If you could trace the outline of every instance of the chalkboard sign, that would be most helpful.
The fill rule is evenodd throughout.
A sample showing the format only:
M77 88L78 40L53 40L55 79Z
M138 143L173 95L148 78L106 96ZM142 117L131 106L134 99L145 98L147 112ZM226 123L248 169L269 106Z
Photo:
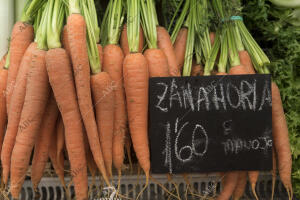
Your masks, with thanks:
M264 171L272 169L272 112L271 79L270 75L227 75L221 76L181 77L151 78L149 85L149 134L151 157L151 167L152 173L194 173L217 172L235 170L257 170Z

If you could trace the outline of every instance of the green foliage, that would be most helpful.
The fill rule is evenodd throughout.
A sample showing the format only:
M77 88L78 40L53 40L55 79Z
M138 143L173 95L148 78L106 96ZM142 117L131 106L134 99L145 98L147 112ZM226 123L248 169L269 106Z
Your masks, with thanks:
M278 8L270 3L269 1L259 0L244 0L243 4L244 4L243 14L246 25L254 37L258 42L260 46L264 49L271 61L269 68L271 71L274 80L278 85L280 89L289 129L291 147L293 156L293 181L294 191L299 198L300 194L300 27L290 25L292 9L286 9Z

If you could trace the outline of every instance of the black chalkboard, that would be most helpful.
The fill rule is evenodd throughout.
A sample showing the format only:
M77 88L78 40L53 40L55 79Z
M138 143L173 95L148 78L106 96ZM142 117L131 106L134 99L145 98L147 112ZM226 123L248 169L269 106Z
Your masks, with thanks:
M272 114L271 79L270 75L227 75L225 76L179 77L151 78L149 85L149 134L151 157L151 167L152 173L196 173L215 172L235 170L255 170L264 171L272 169Z

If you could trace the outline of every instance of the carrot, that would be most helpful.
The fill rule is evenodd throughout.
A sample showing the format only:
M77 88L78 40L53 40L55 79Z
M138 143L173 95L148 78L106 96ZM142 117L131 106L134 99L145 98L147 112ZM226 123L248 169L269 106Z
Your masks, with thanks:
M98 52L99 52L100 64L102 67L103 63L103 53L104 55L103 49L101 44L97 44Z
M91 91L86 88L90 88L90 70L88 56L86 40L86 25L83 16L77 14L73 14L68 17L67 23L68 31L68 38L73 66L73 70L75 75L75 82L80 111L83 119L84 124L86 128L91 149L96 163L106 182L109 183L106 173L105 166L103 159L99 137L95 117L93 110Z
M28 73L27 79L26 94L20 120L18 133L17 134L16 141L13 150L11 160L11 193L14 198L18 198L24 181L27 169L29 165L31 152L35 143L37 136L42 120L46 107L49 96L50 90L47 73L45 59L46 51L38 49L33 50L32 57L31 66Z
M239 200L243 195L245 191L247 182L247 172L246 172L242 171L244 172L239 172L237 184L235 189L233 193L233 200Z
M50 145L48 154L51 161L53 167L61 182L66 191L67 191L66 186L64 179L64 159L63 154L59 154L61 155L58 159L57 154L57 143L58 139L57 138L57 134L59 133L58 128L60 122L58 121L60 120L59 118L56 124L56 130L51 136Z
M166 29L162 27L157 27L157 34L158 48L162 50L165 54L167 58L169 66L169 72L170 76L181 76L181 72L177 69L179 69L176 59L176 56L172 42L170 38L170 36Z
M254 196L256 199L257 200L258 200L258 197L256 193L256 185L259 175L259 171L248 171L248 175L250 184L251 186L252 192Z
M3 68L5 67L7 55L6 53L1 59L0 62L0 67Z
M188 29L184 27L179 30L181 31L179 31L174 44L174 49L177 63L179 71L182 71L182 68L184 64L185 56L186 46L188 33Z
M123 164L124 156L124 141L126 126L127 117L126 110L125 93L123 85L123 64L124 56L122 51L119 46L110 44L110 45L105 46L104 50L103 59L103 70L109 74L114 84L111 86L115 93L114 121L113 152L113 163L116 169L121 170Z
M25 97L27 81L27 73L31 65L31 59L33 52L37 45L36 43L32 43L28 48L25 53L21 63L14 90L11 99L10 109L8 117L8 122L6 132L3 143L3 146L1 154L1 159L3 171L3 180L5 185L7 184L10 171L11 156L15 142L16 137L20 120Z
M149 74L147 62L144 56L140 53L136 53L134 54L130 54L126 56L123 64L124 84L126 94L129 125L132 140L134 149L136 153L140 165L146 174L147 179L148 181L150 166L150 162L148 142L148 130L147 132L148 124L148 80Z
M276 155L275 150L273 147L272 152L273 167L272 170L272 191L271 200L275 199L274 198L275 186L277 175L277 170Z
M274 145L277 156L278 162L278 169L281 180L283 184L286 189L290 199L292 199L293 194L293 190L291 180L291 171L292 167L291 152L289 140L288 129L283 108L279 90L276 84L273 81L272 86L272 130L274 141Z
M224 186L222 191L218 197L217 196L217 200L229 200L235 189L237 184L239 173L237 172L227 172L224 179Z
M112 81L109 75L105 72L101 72L91 77L91 83L93 96L94 104L96 108L96 116L98 127L98 131L100 134L100 141L101 145L105 164L109 177L113 176L112 175L112 152L114 124L114 110L115 92L107 90L112 86Z
M43 119L40 130L40 133L39 133L36 141L32 163L32 168L31 178L33 185L35 191L43 175L44 170L47 162L48 161L49 149L52 136L54 134L56 127L56 123L59 111L58 110L56 102L54 98L53 93L49 98L47 107L43 117Z
M63 120L61 116L59 116L56 125L56 140L57 138L56 149L57 159L58 161L63 157L64 153L65 137L64 128ZM59 166L62 169L64 169L64 163L58 162Z
M68 37L67 26L66 24L63 29L62 36L62 43L63 47L66 51L69 56L70 56L70 46L68 41Z
M71 170L75 187L75 191L77 199L87 199L87 194L88 190L86 160L84 148L83 135L83 126L76 96L76 92L74 84L73 75L69 58L65 50L60 48L56 48L48 51L46 56L47 68L50 83L61 114L62 116L65 128L65 139L69 158L71 166ZM57 159L57 153L54 158Z
M149 76L152 77L167 77L169 76L169 72L168 63L167 59L164 53L161 49L147 49L144 54L145 57L148 63L149 71Z
M59 160L59 159L63 154L65 142L65 137L63 120L60 114L57 118L56 127L55 132L56 130L56 137L57 141L56 144L57 160ZM59 166L63 169L64 166Z
M123 29L121 34L120 43L122 49L125 56L129 54L130 53L129 48L127 33L127 26L128 25L124 24ZM139 38L139 45L138 52L141 53L144 47L144 36L142 27L140 27Z
M10 64L8 72L7 84L6 91L7 89L6 98L7 110L9 113L9 107L12 93L14 89L16 79L22 59L24 54L26 50L32 42L34 37L34 33L33 26L29 24L21 22L16 22L16 23L13 28L11 36L10 49Z
M192 68L192 70L191 75L194 76L203 76L204 72L203 66L199 65L194 65Z
M0 153L1 155L1 151L4 137L5 129L7 122L7 118L6 103L6 99L5 95L7 80L8 70L4 68L3 69L4 63L0 63L0 101Z
M212 46L214 43L216 34L214 32L210 32L209 37L210 35L210 41Z
M84 132L84 142L86 155L87 163L88 168L93 178L96 176L97 170L97 166L95 162L94 161L92 153L89 146L87 135L85 129Z
M241 51L239 51L239 55L241 63L241 65L242 65L246 68L250 75L251 74L255 74L255 71L252 63L251 58L247 51L245 50Z

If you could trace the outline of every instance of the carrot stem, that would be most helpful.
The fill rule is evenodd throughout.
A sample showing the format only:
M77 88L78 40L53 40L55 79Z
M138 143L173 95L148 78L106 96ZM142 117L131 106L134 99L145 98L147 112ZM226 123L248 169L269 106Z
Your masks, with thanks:
M101 65L98 48L97 45L96 33L95 32L96 28L94 27L98 27L98 24L93 24L92 15L96 15L96 13L92 13L87 6L87 0L85 0L86 2L82 3L81 8L82 8L82 12L86 22L87 28L87 39L88 55L91 69L93 74L97 74L97 73L101 72Z
M80 6L79 1L81 0L69 0L69 12L70 16L72 14L80 14Z
M211 71L212 71L215 64L218 53L221 46L220 34L221 34L219 30L217 30L215 38L215 41L209 54L207 62L205 64L204 71L204 75L206 76L211 75Z
M51 12L50 7L51 5L49 0L46 5L45 9L43 13L43 18L42 16L41 22L37 30L35 41L37 42L37 48L42 50L46 50L48 49L47 42L47 23L49 12Z
M195 38L195 30L196 14L196 0L190 0L190 5L194 5L192 6L190 6L190 11L188 19L188 32L186 48L185 54L185 58L183 70L183 76L190 76L191 74L192 62L193 58L193 54Z
M131 53L135 53L139 51L139 46L140 24L140 0L127 0L127 34L128 38L129 50Z
M177 36L179 32L179 31L183 25L188 13L190 6L190 0L186 0L185 3L184 7L183 8L179 18L178 18L173 31L171 36L171 40L173 44L176 40ZM194 3L193 5L195 5ZM175 14L177 14L176 12Z
M107 34L108 44L112 44L116 45L118 44L121 32L120 29L122 26L124 18L124 12L122 2L122 0L111 0L109 4L108 11L107 21L107 25L108 29L105 30L107 30Z
M154 2L153 0L149 0L145 1L142 0L141 3L142 16L141 14L142 21L142 25L145 36L147 42L148 48L153 49L157 49L157 30L156 32L157 19Z
M61 43L60 39L61 33L63 27L64 15L64 6L62 2L63 1L53 0L49 0L50 4L48 17L47 30L47 44L49 49L59 48L62 46Z

